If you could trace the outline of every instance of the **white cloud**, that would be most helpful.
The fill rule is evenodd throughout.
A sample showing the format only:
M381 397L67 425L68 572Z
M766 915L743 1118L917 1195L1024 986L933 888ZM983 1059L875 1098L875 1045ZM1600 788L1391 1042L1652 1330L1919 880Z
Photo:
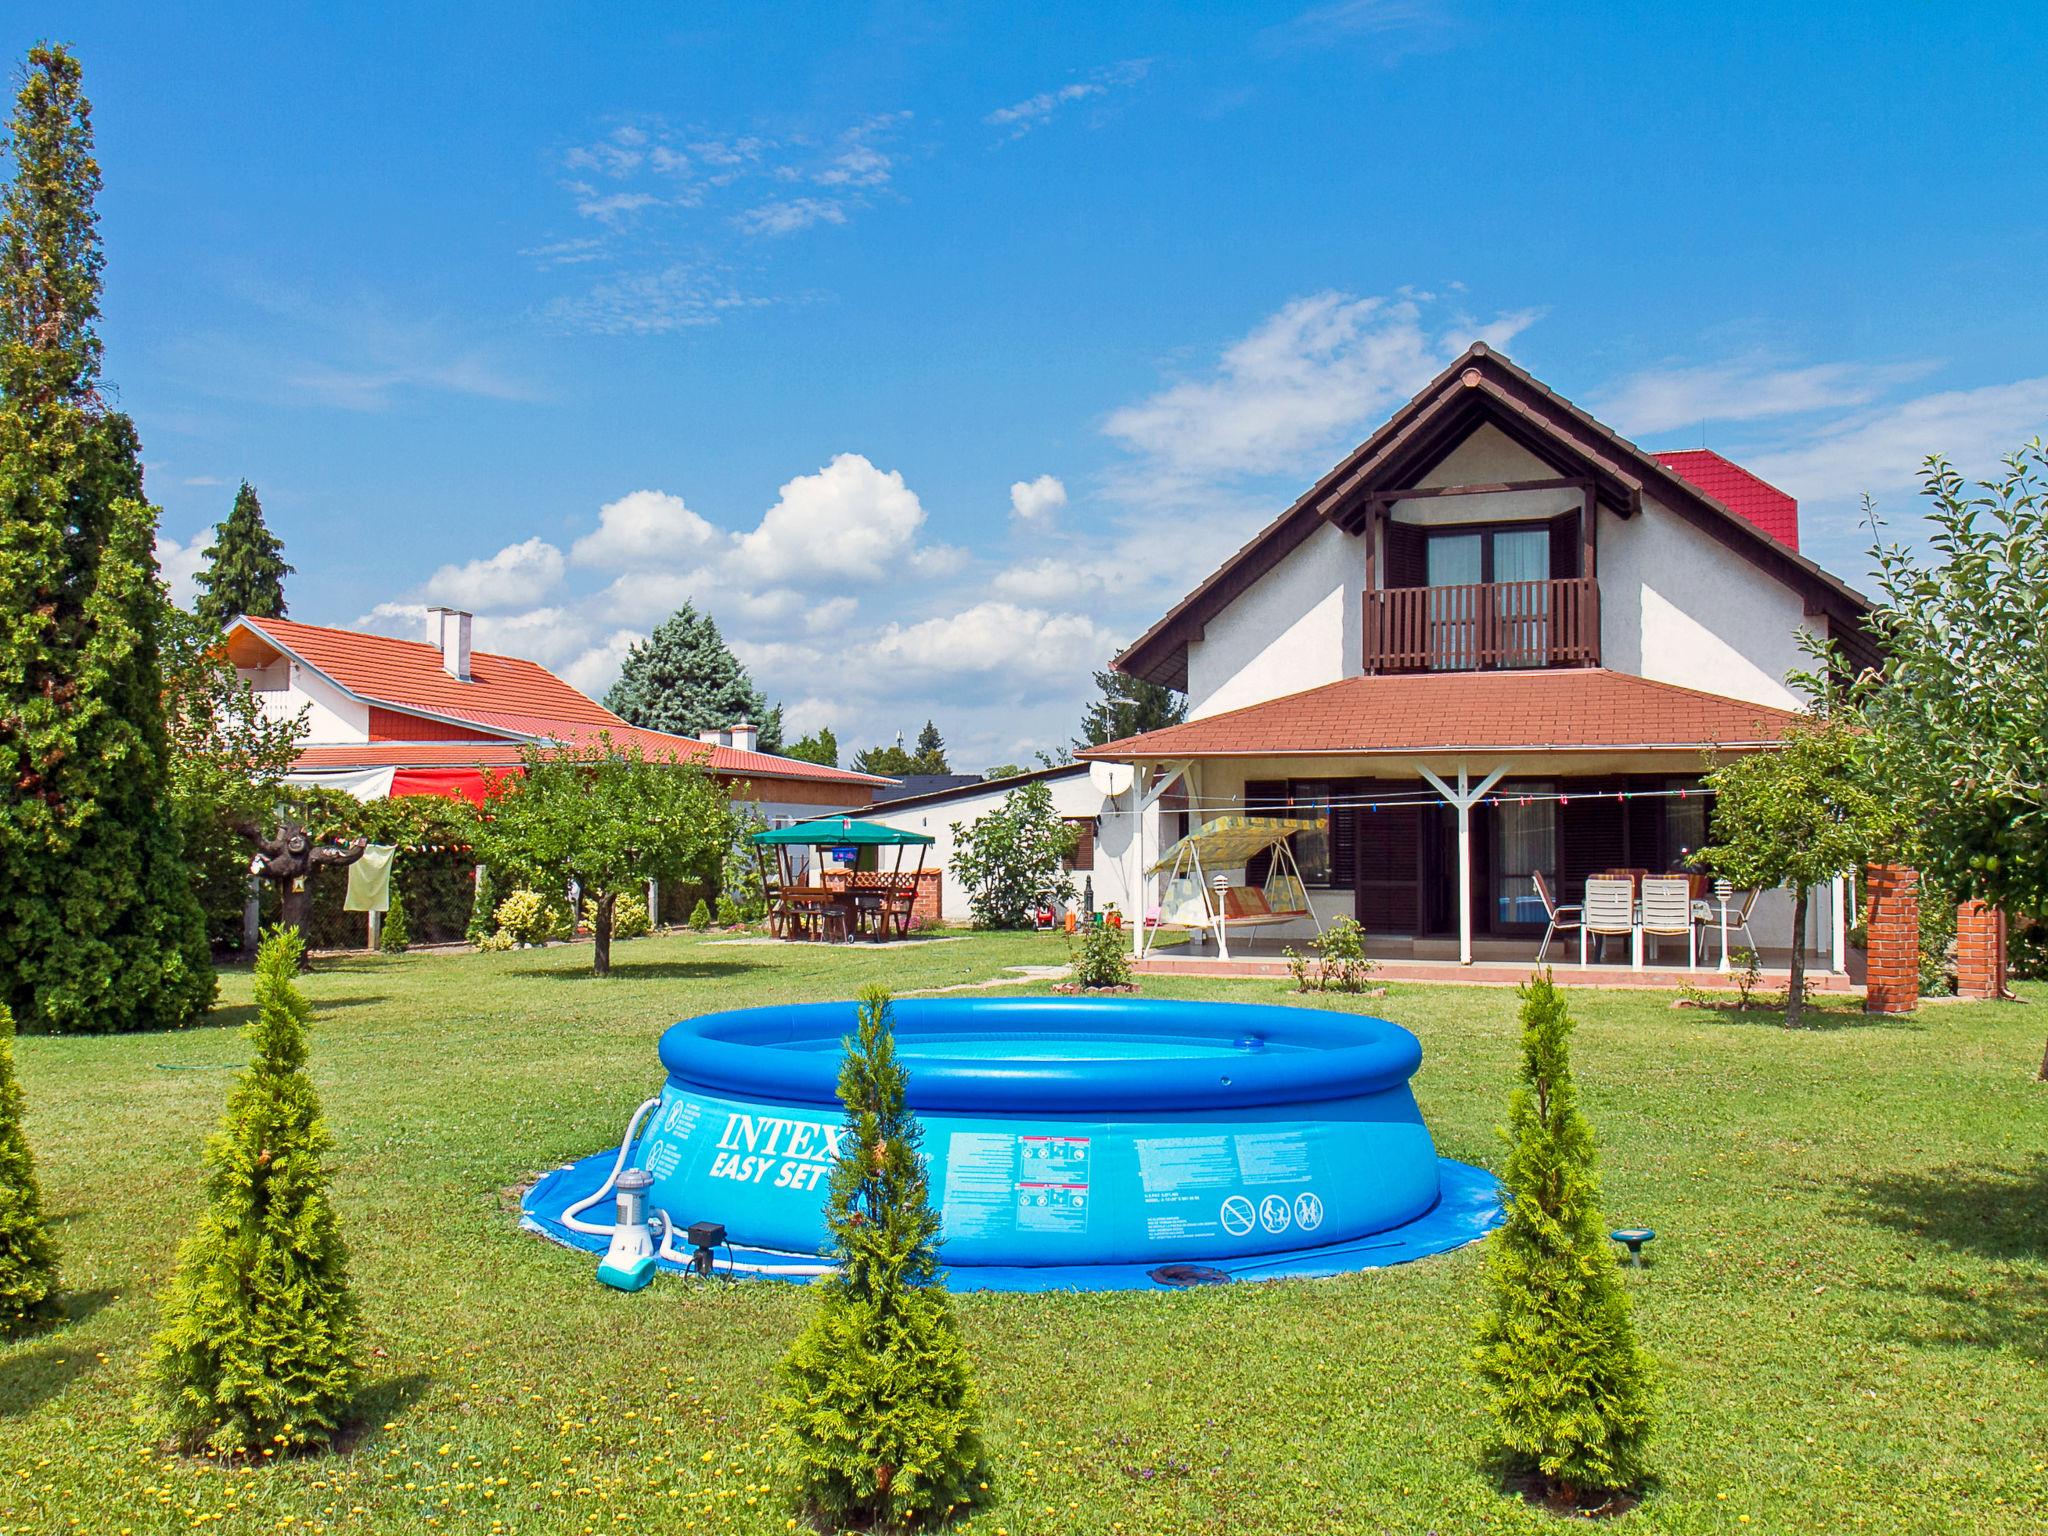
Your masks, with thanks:
M629 630L617 630L599 643L583 650L573 659L562 664L559 673L567 682L590 697L601 699L618 677L628 652L632 646L645 640L646 636Z
M1924 375L1937 365L1930 361L1880 365L1841 362L1777 367L1767 359L1754 357L1712 364L1648 369L1627 377L1593 397L1596 414L1625 434L1639 436L1712 421L1747 421L1863 405L1881 397L1899 384Z
M1432 297L1425 294L1362 298L1328 291L1292 301L1226 349L1212 375L1177 383L1109 416L1103 429L1146 461L1120 483L1141 495L1148 479L1170 497L1191 483L1265 474L1300 474L1318 471L1423 383L1474 338L1502 346L1538 317L1534 310L1504 314L1483 325L1447 315L1431 320Z
M806 575L877 580L887 573L885 566L908 552L926 517L917 495L907 487L899 471L882 472L862 455L842 452L819 472L794 478L782 485L778 502L769 509L756 529L738 538L736 562L747 573L776 582Z
M1012 141L1041 126L1063 108L1078 102L1107 95L1112 89L1133 84L1142 79L1149 69L1150 60L1139 59L1127 61L1096 71L1087 78L1036 94L988 113L983 120L987 125L1010 130L1006 137Z
M504 548L491 557L439 568L424 586L430 601L475 611L520 608L537 602L561 581L565 568L561 551L537 536Z
M825 633L838 629L852 619L859 607L858 600L850 596L840 596L812 604L804 614L805 628L813 633Z
M732 310L760 305L768 301L746 296L719 275L693 264L673 263L658 269L604 280L580 295L558 297L547 304L545 314L557 324L609 334L655 335L715 324Z
M577 204L576 211L583 216L607 223L614 223L633 213L658 204L661 200L653 194L639 191L625 191L601 194L593 188L585 190Z
M155 546L155 554L160 574L168 589L172 602L181 607L190 607L197 594L196 576L204 561L204 552L210 543L209 535L203 532L184 543L159 533Z
M679 496L651 489L635 491L600 508L598 529L575 542L569 556L574 564L621 570L646 563L669 564L702 558L721 538L711 524L688 508Z
M735 216L734 224L747 234L777 236L793 233L819 223L844 224L847 218L846 206L837 200L809 197L800 197L764 203Z
M1013 513L1025 522L1049 521L1056 512L1067 504L1068 494L1063 481L1048 473L1029 481L1014 482L1010 488L1010 501Z
M1391 64L1411 55L1438 51L1450 45L1458 30L1441 0L1339 0L1335 3L1314 7L1261 33L1261 41L1269 51L1280 52L1308 48L1325 48L1360 40L1371 47L1382 64Z
M898 669L909 675L1000 674L1009 679L1024 676L1070 681L1083 677L1108 654L1113 640L1088 615L1056 612L990 600L953 614L906 625L888 624L864 649L861 662Z
M910 567L916 575L929 579L940 579L956 575L965 570L972 560L969 550L953 545L932 545L917 549L910 555Z
M1800 499L1841 500L1871 493L1917 488L1921 463L1929 454L1942 453L1968 477L1989 477L2005 456L2030 436L2048 431L2048 375L1995 385L1927 394L1831 422L1803 440L1742 456L1745 465Z

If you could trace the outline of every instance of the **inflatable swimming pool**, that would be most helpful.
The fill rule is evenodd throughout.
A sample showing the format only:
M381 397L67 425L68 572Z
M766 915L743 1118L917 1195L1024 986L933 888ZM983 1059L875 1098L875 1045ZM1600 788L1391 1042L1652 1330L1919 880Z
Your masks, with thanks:
M949 1269L979 1274L1138 1272L1191 1264L1232 1271L1268 1258L1339 1253L1349 1246L1438 1252L1483 1232L1497 1204L1490 1178L1438 1159L1409 1084L1422 1059L1416 1037L1386 1020L1303 1008L1130 999L948 997L897 1001L891 1008L911 1106L919 1113ZM675 1024L659 1042L667 1080L622 1163L652 1176L646 1204L676 1224L717 1221L742 1250L815 1256L824 1237L820 1207L843 1133L836 1088L843 1038L853 1030L855 1003L768 1007L709 1015ZM544 1231L569 1186L527 1205ZM1456 1198L1441 1231L1426 1226L1444 1202L1447 1172Z

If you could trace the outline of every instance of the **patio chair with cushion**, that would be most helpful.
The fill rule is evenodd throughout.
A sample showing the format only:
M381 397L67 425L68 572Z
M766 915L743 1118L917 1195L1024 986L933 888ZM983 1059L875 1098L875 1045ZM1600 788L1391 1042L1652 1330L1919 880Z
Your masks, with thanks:
M1580 927L1581 909L1580 905L1559 905L1549 878L1543 871L1535 871L1532 876L1536 892L1548 917L1548 924L1536 958L1539 965L1546 958L1549 945L1555 935L1575 930Z
M1580 964L1588 964L1588 940L1593 937L1603 938L1629 935L1633 942L1633 964L1640 969L1642 962L1642 937L1636 921L1633 883L1627 879L1590 878L1586 882L1580 930Z
M1648 878L1643 881L1637 964L1641 966L1643 953L1653 939L1660 937L1684 937L1688 947L1688 969L1696 968L1697 948L1693 906L1689 881L1683 876L1665 878Z

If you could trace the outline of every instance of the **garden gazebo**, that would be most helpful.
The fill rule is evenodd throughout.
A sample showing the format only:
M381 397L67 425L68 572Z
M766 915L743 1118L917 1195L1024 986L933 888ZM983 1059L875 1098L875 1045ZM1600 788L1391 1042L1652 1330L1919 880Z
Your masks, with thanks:
M926 849L936 840L928 834L837 816L759 831L750 837L757 847L775 849L777 878L771 889L764 862L760 871L772 932L776 937L805 940L905 937L909 931ZM843 886L808 882L807 867L793 864L789 853L796 848L840 849L859 850L893 848L891 869L853 870ZM905 849L918 848L918 862L911 871L902 870Z

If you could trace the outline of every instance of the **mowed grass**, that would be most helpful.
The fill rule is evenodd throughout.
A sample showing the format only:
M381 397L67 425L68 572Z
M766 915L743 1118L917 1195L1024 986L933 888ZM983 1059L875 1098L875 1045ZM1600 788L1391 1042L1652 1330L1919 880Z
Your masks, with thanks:
M615 1142L628 1111L660 1082L653 1043L671 1019L715 1008L971 982L1064 958L1059 940L1018 934L878 951L733 945L680 936L622 944L614 978L590 979L587 949L323 960L306 985L319 1010L313 1064L334 1138L334 1179L373 1350L362 1429L339 1454L233 1470L156 1455L131 1418L161 1287L200 1203L199 1148L239 1061L249 979L231 975L214 1026L178 1035L18 1043L45 1190L59 1220L72 1315L61 1327L0 1350L0 1531L787 1531L763 1399L773 1363L806 1314L805 1291L787 1283L660 1283L636 1297L600 1289L590 1260L517 1231L510 1190L537 1171ZM1655 1486L1619 1529L1680 1532L2041 1532L2048 1517L2048 1090L2031 1081L2048 1027L2048 988L2028 987L2028 1005L1947 1005L1889 1023L1840 1012L1795 1035L1760 1017L1673 1009L1666 994L1578 992L1576 1064L1602 1147L1607 1215L1658 1228L1653 1267L1627 1276L1662 1383ZM1483 1461L1485 1425L1463 1366L1481 1270L1470 1250L1356 1277L1162 1294L964 1296L957 1305L986 1390L992 1502L960 1528L985 1534L1536 1531L1558 1522L1499 1491ZM1402 985L1361 1006L1415 1029L1427 1052L1416 1088L1442 1152L1492 1167L1516 1048L1512 992ZM1147 994L1282 1001L1282 982L1145 981Z

